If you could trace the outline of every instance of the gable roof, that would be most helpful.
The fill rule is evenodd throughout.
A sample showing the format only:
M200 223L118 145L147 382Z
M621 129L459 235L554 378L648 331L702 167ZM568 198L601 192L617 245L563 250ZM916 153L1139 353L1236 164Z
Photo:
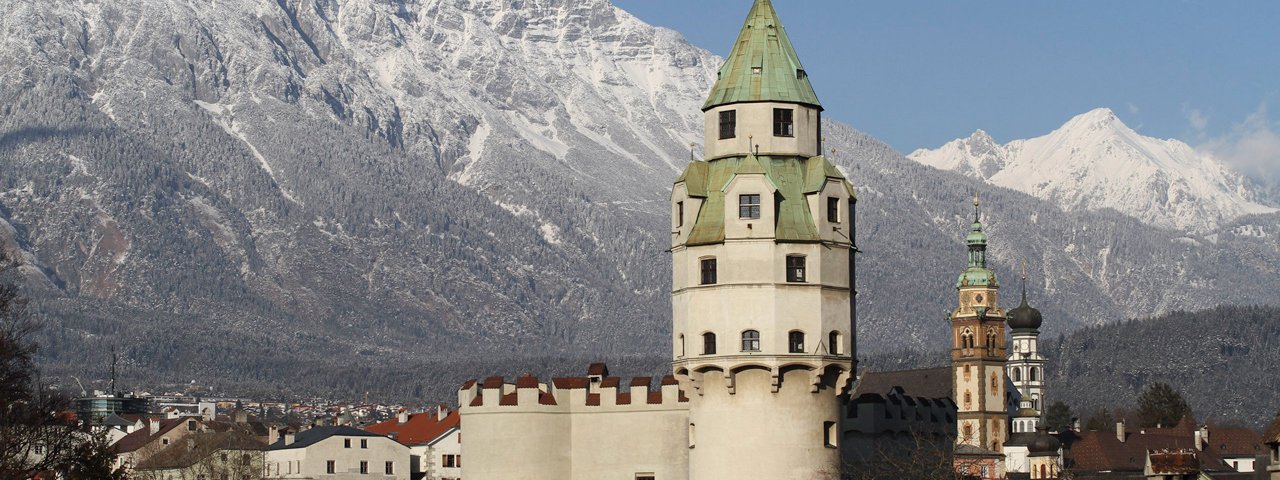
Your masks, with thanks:
M1113 431L1100 432L1096 431L1078 432L1078 438L1072 439L1066 453L1067 467L1085 471L1107 471L1136 472L1145 470L1148 452L1176 451L1190 449L1194 454L1205 471L1233 471L1216 453L1210 450L1199 451L1194 449L1194 429L1183 428L1181 422L1179 427L1147 429L1126 433L1125 441L1121 442Z
M164 436L179 426L184 424L189 420L201 421L201 417L182 417L171 419L143 419L143 427L122 437L113 447L117 453L129 453L137 450ZM156 433L152 434L150 426L151 422L160 422Z
M872 393L886 395L895 387L901 387L905 395L935 399L950 398L952 393L953 370L949 367L933 368L886 372L866 372L859 380L854 392L854 398L862 394Z
M266 448L265 443L260 441L247 431L242 429L219 432L206 432L194 434L186 439L196 442L189 446L187 441L172 443L162 450L140 462L136 468L140 470L159 470L189 467L220 451L230 450L251 451L260 451Z
M386 438L386 436L348 426L323 426L314 427L296 434L294 443L285 445L283 437L266 449L272 451L300 448L305 448L334 436L353 437L379 437Z
M400 423L396 418L370 426L364 429L376 434L389 436L401 444L409 446L430 444L460 426L460 415L458 411L451 411L442 419L438 419L435 413L424 413L410 414L406 423Z
M703 107L704 111L720 105L744 102L774 101L806 104L822 109L807 75L775 10L769 0L756 0L726 61L719 71L717 79Z
M1263 435L1262 439L1263 443L1270 444L1280 444L1280 415L1278 415L1274 421L1268 426Z

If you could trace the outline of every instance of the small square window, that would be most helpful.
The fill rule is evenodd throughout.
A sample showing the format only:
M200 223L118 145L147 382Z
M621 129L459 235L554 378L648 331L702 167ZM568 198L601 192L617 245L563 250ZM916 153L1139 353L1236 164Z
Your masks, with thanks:
M760 333L755 330L748 330L743 332L742 337L742 351L747 352L756 352L760 351Z
M806 259L802 256L786 256L787 282L796 283L806 283Z
M360 464L360 468L359 473L364 474L369 474L368 463L367 461L361 461Z
M805 353L804 340L804 333L799 331L793 331L788 334L789 346L789 353Z
M779 137L794 137L794 125L793 121L794 109L774 109L774 136Z
M386 461L388 462L385 462L385 474L388 475L393 475L394 473L394 462L390 461Z
M758 194L744 194L739 196L739 215L740 219L759 219L761 216L761 196Z
M837 197L828 197L827 202L827 215L829 223L840 223L840 207L841 199Z
M717 262L715 258L708 258L700 260L701 280L702 285L717 284Z
M368 443L367 439L361 439L360 442L360 448L365 449L369 448L368 447Z
M647 474L636 474L635 479L636 480L655 480L656 476L655 475L650 473L645 473Z
M730 139L736 137L736 110L725 110L720 112L719 113L719 139Z
M351 448L351 439L344 439L344 448Z

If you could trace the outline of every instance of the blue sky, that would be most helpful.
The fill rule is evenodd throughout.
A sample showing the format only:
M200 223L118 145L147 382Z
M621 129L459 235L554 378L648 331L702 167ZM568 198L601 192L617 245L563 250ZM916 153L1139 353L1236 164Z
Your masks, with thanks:
M881 1L773 0L776 7L814 83L828 115L871 134L906 153L920 147L933 147L981 128L1002 142L1046 134L1077 114L1099 107L1111 107L1124 122L1144 135L1176 139L1231 155L1271 157L1238 160L1280 163L1280 129L1274 119L1280 116L1280 2L1139 0L1119 1ZM614 0L615 4L647 22L677 30L696 45L726 56L752 0Z

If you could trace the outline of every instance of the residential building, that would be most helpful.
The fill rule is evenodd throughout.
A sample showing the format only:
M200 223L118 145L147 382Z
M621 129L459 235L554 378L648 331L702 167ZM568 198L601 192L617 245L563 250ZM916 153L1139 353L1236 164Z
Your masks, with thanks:
M348 426L315 427L293 434L285 434L281 439L267 447L264 467L265 477L271 479L311 479L342 480L372 479L389 480L410 480L411 473L409 448L386 436Z
M410 469L413 480L456 480L462 478L461 467L461 445L460 414L456 411L450 411L448 405L439 405L435 411L411 414L402 410L396 418L367 427L365 430L389 437L409 448L410 454Z

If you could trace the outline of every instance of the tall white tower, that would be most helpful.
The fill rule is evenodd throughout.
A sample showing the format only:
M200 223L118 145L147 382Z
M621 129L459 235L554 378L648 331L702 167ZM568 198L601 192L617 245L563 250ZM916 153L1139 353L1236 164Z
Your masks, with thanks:
M1008 312L1008 325L1012 333L1012 347L1008 353L1007 370L1008 375L1014 385L1022 395L1027 406L1039 413L1044 412L1044 371L1045 359L1038 351L1039 328L1042 323L1042 314L1028 304L1026 288L1026 279L1024 274L1021 296L1021 304ZM1012 425L1014 433L1034 433L1039 423L1039 418L1029 419L1020 413Z
M838 473L841 401L853 367L853 335L850 282L853 188L841 173L821 155L821 105L769 0L756 1L705 105L705 161L692 162L675 184L672 195L673 317L673 370L690 396L690 479L810 479Z

